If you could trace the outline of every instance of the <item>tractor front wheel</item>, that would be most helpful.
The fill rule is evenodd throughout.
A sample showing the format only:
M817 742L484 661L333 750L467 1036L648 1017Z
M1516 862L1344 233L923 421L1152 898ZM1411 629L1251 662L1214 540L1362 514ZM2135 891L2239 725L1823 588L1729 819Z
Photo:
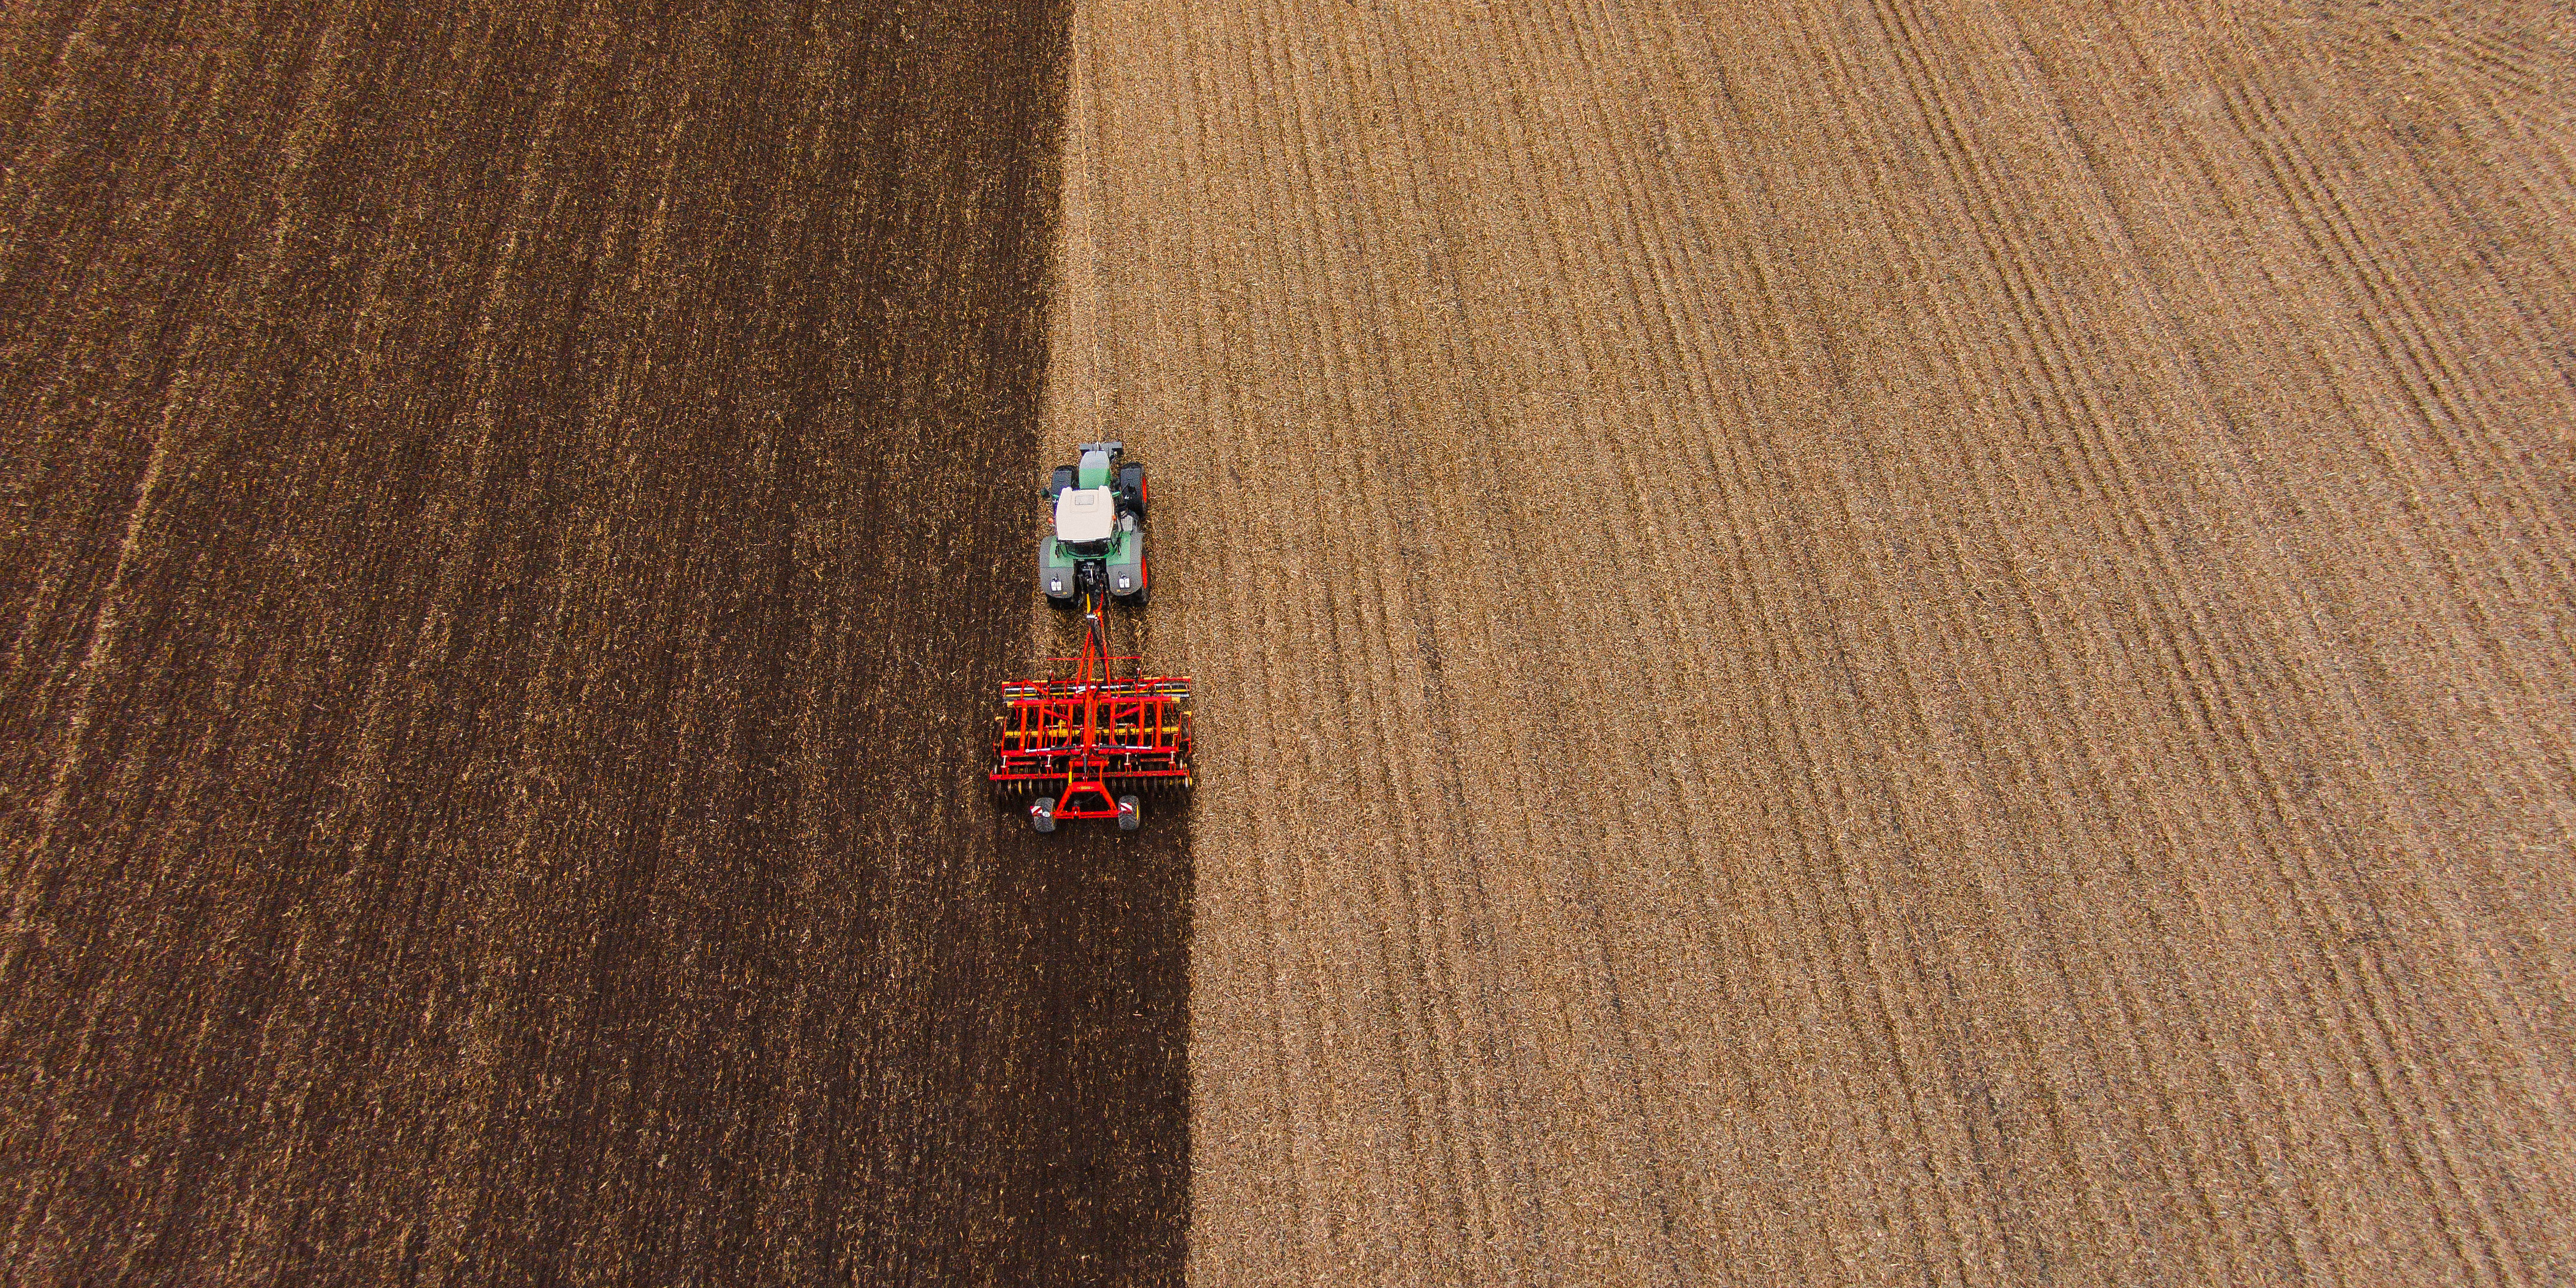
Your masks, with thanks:
M1148 495L1144 466L1140 463L1121 464L1115 475L1116 493L1118 500L1141 519L1146 515Z

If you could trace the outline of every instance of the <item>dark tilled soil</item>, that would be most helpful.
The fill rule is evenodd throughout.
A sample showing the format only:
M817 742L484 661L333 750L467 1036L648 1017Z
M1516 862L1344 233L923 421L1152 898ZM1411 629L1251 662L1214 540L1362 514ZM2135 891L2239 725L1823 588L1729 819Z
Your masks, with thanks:
M0 17L0 817L8 917L0 951L0 1250L8 1282L1010 1282L1177 1274L1187 1157L1183 1043L1189 864L1179 830L1029 839L973 791L992 683L1019 666L1064 15L1046 4L758 5L36 4Z

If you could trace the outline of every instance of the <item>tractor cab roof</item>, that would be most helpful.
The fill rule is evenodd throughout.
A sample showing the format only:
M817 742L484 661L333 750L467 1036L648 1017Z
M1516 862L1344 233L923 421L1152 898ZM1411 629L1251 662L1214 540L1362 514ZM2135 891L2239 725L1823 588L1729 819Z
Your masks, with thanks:
M1055 514L1056 538L1071 545L1105 541L1113 534L1116 522L1116 505L1110 489L1106 487L1068 489L1059 494Z

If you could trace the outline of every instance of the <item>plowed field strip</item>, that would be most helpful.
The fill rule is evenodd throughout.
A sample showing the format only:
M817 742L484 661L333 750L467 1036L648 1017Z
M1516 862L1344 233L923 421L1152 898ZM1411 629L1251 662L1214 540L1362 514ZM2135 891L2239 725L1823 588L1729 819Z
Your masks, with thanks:
M1190 871L1178 828L1041 845L985 806L976 779L994 683L1020 659L1065 22L1058 7L967 1L933 5L25 4L0 20L0 795L8 922L0 958L0 1253L9 1282L1037 1282L1169 1280L1179 1269L1187 1157L1182 1034Z

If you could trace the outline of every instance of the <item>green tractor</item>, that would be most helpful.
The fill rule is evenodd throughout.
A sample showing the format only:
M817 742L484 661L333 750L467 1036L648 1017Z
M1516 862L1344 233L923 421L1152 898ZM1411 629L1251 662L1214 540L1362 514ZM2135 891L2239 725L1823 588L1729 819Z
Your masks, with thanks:
M1144 465L1122 461L1122 442L1092 442L1080 444L1078 464L1053 469L1045 493L1052 507L1053 530L1040 541L1040 587L1052 607L1069 610L1078 607L1085 597L1105 598L1133 607L1144 607L1149 594L1142 525L1148 501Z

